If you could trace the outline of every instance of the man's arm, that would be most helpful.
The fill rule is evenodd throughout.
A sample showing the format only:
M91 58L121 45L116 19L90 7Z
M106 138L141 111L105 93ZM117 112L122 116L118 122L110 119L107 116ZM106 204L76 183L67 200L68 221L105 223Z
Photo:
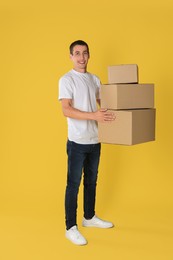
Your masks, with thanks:
M115 117L114 113L107 112L107 109L100 109L95 112L87 112L81 111L77 109L72 106L72 99L62 99L61 102L62 106L62 110L65 117L74 118L74 119L83 120L94 120L100 122L112 121L115 120Z

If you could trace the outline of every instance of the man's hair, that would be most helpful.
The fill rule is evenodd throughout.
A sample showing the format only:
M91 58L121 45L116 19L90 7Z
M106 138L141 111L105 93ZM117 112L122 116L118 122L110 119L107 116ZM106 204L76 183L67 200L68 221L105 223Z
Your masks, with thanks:
M74 55L73 54L73 49L76 45L80 45L88 47L87 48L89 54L89 47L87 43L85 41L81 40L76 40L78 41L74 41L73 44L72 42L69 48L70 50L70 54Z

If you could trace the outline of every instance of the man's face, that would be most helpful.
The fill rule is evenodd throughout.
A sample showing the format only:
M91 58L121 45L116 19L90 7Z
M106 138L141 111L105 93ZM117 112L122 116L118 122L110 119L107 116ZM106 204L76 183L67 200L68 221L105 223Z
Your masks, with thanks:
M70 59L72 60L74 67L75 70L79 72L86 72L89 56L89 55L88 51L87 46L80 45L76 45L73 49L73 54L70 54Z

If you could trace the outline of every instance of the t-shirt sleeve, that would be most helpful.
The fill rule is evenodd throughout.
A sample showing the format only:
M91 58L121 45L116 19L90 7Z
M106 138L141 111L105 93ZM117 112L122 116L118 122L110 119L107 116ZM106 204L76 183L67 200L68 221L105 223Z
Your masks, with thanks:
M60 77L59 84L59 94L58 98L59 100L64 99L71 99L73 98L72 83L67 79L63 77L61 79Z

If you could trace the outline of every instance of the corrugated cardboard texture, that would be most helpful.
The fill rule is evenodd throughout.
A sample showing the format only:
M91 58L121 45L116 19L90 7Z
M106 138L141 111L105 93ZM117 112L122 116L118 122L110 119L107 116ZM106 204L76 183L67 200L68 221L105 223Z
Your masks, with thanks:
M102 108L115 109L123 109L150 108L154 108L154 84L103 84L105 85L101 85L101 106Z
M99 141L103 143L117 144L128 145L132 145L147 142L156 140L155 139L155 116L156 110L154 109L135 109L133 110L119 110L121 111L114 110L110 110L110 111L115 113L116 117L115 121L114 121L110 123L99 123L98 126L98 131Z
M108 82L109 84L124 83L138 83L138 66L135 64L125 64L123 65L118 65L108 66Z

